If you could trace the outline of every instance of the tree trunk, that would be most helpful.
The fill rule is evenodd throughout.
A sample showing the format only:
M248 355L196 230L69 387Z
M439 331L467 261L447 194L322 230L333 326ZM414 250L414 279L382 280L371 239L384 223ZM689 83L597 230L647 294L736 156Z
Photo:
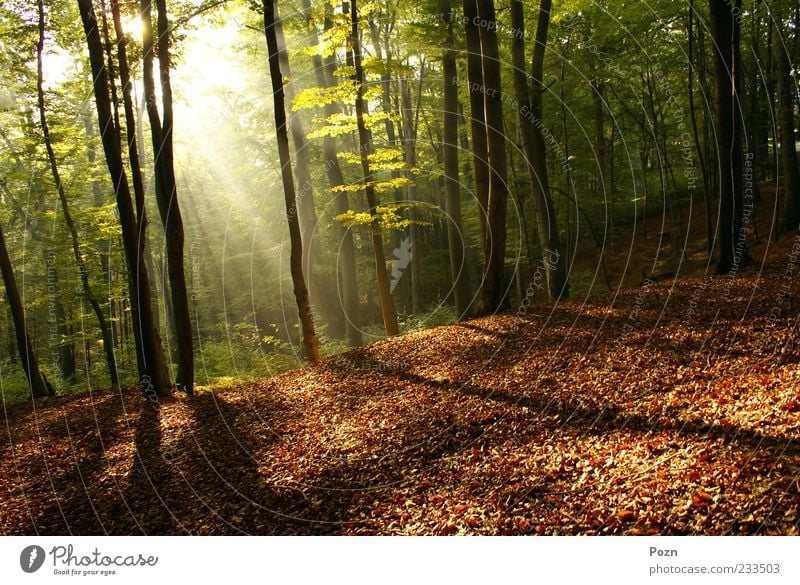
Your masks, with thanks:
M381 100L382 110L386 115L393 113L391 90L392 53L389 44L388 34L394 25L394 14L385 18L380 11L376 14L381 23L376 25L376 18L370 17L368 21L373 48L377 60L381 62ZM403 155L410 170L416 167L416 130L411 103L410 77L407 77L399 81L403 115L396 132L393 119L387 115L385 123L388 144L393 147L397 147L399 134ZM406 305L410 293L411 307L410 312L417 315L420 311L420 264L422 256L417 235L417 228L415 224L417 212L413 206L407 211L412 222L409 228L412 256L409 275L400 282L400 297ZM409 169L406 177L410 180L406 198L410 202L418 202L418 190L416 178ZM388 21L385 51L381 43L381 33L384 21ZM422 58L420 65L420 88L424 74L425 62ZM400 201L402 197L400 189L395 189L395 200ZM391 176L396 179L401 176L401 172L392 169ZM396 233L396 245L400 246L401 236Z
M153 39L152 35L151 0L142 0L141 7L143 54L143 77L147 110L150 123L154 155L155 192L165 236L169 287L178 360L176 386L189 394L193 394L194 366L193 338L184 264L184 228L178 198L174 169L172 93L170 77L169 26L165 0L156 0L158 41L156 47L159 64L160 84L162 104L161 120L156 102L155 87L153 76Z
M525 68L524 23L523 1L511 0L511 23L514 34L512 41L512 57L514 69L514 83L518 104L518 120L527 167L530 177L533 194L534 212L550 298L554 300L568 296L566 257L562 249L555 211L550 190L546 156L546 147L541 129L542 115L543 62L550 17L551 0L541 0L532 64L533 94L531 98Z
M409 235L413 257L411 263L410 285L411 299L411 312L418 315L421 311L421 264L423 256L422 249L418 235L419 229L415 222L418 220L418 210L412 206L409 210L409 216L412 222L409 228ZM411 170L417 166L417 145L416 141L417 127L411 101L411 89L409 80L401 80L401 88L402 114L404 130L403 142L406 162ZM409 169L408 174L411 182L408 191L408 201L415 203L419 201L417 180ZM423 82L424 67L423 61L419 80L420 88ZM458 91L454 86L453 91Z
M109 97L109 85L107 72L103 60L103 51L96 18L91 0L78 0L83 25L89 52L98 120L107 164L114 187L122 231L122 236L129 278L129 287L140 379L147 396L168 396L170 386L168 373L162 345L157 331L154 326L150 284L143 260L143 241L138 236L137 223L127 177L122 160L122 156L115 135L118 131L114 124Z
M90 172L94 174L97 158L97 154L94 142L95 133L90 110L85 110L84 115L84 125L86 136L87 155L91 168ZM113 343L116 349L120 340L120 322L116 306L117 302L109 299L108 304L108 320ZM100 263L106 284L110 286L112 279L112 274L108 249L110 241L106 239L101 239L103 248L100 253ZM106 203L102 187L97 178L92 178L91 185L92 194L95 205L101 206Z
M715 45L714 60L716 139L719 169L719 242L720 255L716 270L718 274L726 274L738 269L740 262L748 260L745 244L745 234L742 230L742 170L741 119L737 110L740 97L739 86L740 66L739 43L740 39L738 19L733 16L731 5L725 0L709 0L711 29ZM741 10L741 0L733 0L733 7Z
M52 173L62 210L70 235L72 247L82 286L82 290L94 312L100 328L111 382L113 387L118 390L120 385L114 353L113 338L102 309L90 287L89 281L81 251L76 227L70 212L65 190L59 172L50 134L47 120L43 86L42 56L45 36L45 21L43 4L42 0L38 0L37 4L39 16L38 22L39 30L39 38L37 46L37 89L38 105L41 128ZM74 353L72 358L72 370L74 379Z
M274 0L263 0L265 32L270 73L273 91L276 136L282 172L282 177L290 236L290 266L295 296L302 328L305 357L313 364L319 363L318 344L303 269L302 239L298 217L294 181L292 171L285 111L283 78L281 71L277 38Z
M478 13L476 0L463 0L463 9L465 28L468 88L470 108L470 119L475 187L475 195L478 205L478 213L482 244L486 239L486 228L489 194L489 176L487 136L484 100L482 90L484 86L480 31L478 24Z
M350 40L353 58L357 88L356 101L355 105L360 147L360 157L363 175L363 179L369 211L373 221L370 228L375 260L376 278L385 331L387 336L395 336L398 332L397 317L390 291L390 287L383 247L382 227L377 224L378 216L377 211L378 203L373 181L373 176L370 168L369 155L373 153L371 132L366 127L364 118L366 107L363 97L364 89L364 78L358 28L358 17L357 0L351 0L350 6L352 27Z
M780 125L780 158L783 175L784 209L783 230L788 231L796 230L800 225L800 173L798 169L798 164L794 126L795 121L792 96L794 86L791 75L791 68L786 46L781 38L780 18L777 18L773 28L773 47L778 90L778 109ZM780 186L780 172L777 179Z
M329 323L333 323L335 319L325 302L327 292L321 284L316 274L312 260L321 258L320 234L315 232L319 227L316 212L313 185L310 170L308 145L305 132L298 113L289 116L289 130L291 134L295 164L297 207L304 253L303 269L308 278L312 308L316 307L320 313L325 315ZM283 77L288 80L284 89L286 101L291 105L294 99L294 83L284 37L281 19L276 7L275 31L279 52L279 59Z
M340 239L337 265L339 269L341 282L341 299L345 323L345 335L350 346L357 346L362 343L361 326L361 316L355 258L355 248L352 231L339 224L338 229ZM344 185L344 177L339 163L337 142L335 137L325 135L322 141L322 148L328 182L332 189ZM312 63L319 88L328 88L335 85L336 55L327 55L324 59L318 54L313 54ZM349 206L347 191L338 191L333 194L334 209L337 216L348 212ZM336 103L328 103L322 108L326 118L340 113L340 109ZM332 10L326 1L325 8L324 27L327 32L334 26L330 17ZM311 16L311 0L302 0L302 8L308 24Z
M591 83L593 110L596 151L597 165L598 169L596 191L597 201L602 203L606 200L605 178L607 170L607 152L604 125L604 81L595 78Z
M693 25L695 18L694 0L689 0L688 21L688 91L689 107L693 136L703 184L703 197L705 209L705 220L707 240L707 252L710 258L713 248L714 233L709 181L697 124L694 96L694 38ZM699 58L705 58L702 54Z
M439 0L440 21L446 26L445 37L445 45L443 54L444 130L443 155L446 199L446 212L448 216L448 243L453 295L457 316L460 320L468 315L470 300L465 261L465 250L466 246L461 211L461 200L458 161L458 116L457 73L455 45L453 35L451 0Z
M40 370L26 326L24 310L11 263L2 228L0 225L0 269L3 278L6 294L14 325L18 352L22 366L30 385L30 395L32 399L54 395L54 390Z
M484 109L486 117L487 146L489 173L489 192L487 214L487 228L484 243L484 279L480 295L480 314L486 315L503 308L506 302L504 271L506 244L506 221L508 193L506 159L501 76L494 0L477 2L479 21L489 23L480 28L481 52L483 69L484 93Z

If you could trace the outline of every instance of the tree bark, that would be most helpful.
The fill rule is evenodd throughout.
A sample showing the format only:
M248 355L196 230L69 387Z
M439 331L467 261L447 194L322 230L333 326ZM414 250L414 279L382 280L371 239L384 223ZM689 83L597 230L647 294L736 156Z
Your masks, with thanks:
M453 34L451 0L439 0L440 21L445 27L445 45L442 59L443 65L444 117L443 123L444 129L443 154L446 201L446 212L448 216L448 244L453 295L457 315L460 320L468 316L470 299L465 260L466 239L464 234L461 209L461 199L458 160L458 107L456 54Z
M741 262L748 259L745 243L745 234L742 230L742 170L741 119L737 109L740 96L740 53L739 49L740 35L740 24L732 13L732 7L741 10L741 0L733 0L732 6L725 0L709 0L711 29L715 45L714 62L716 138L719 174L719 259L716 270L718 274L727 274L737 269Z
M480 34L484 89L484 108L486 119L487 147L489 174L489 192L487 212L487 228L484 243L484 279L480 294L480 314L490 314L504 307L506 302L504 268L506 245L506 223L508 188L506 159L501 76L494 0L486 0L477 3L479 21L488 25L480 27Z
M465 28L468 88L470 109L470 119L475 187L475 195L478 205L478 213L482 244L486 239L486 228L489 194L489 178L487 132L486 128L485 107L482 91L484 85L481 47L480 30L477 24L478 13L476 0L463 0L463 8Z
M694 96L694 77L695 73L694 62L694 38L693 25L695 18L694 0L689 0L688 21L688 95L690 116L694 141L703 184L703 196L705 208L705 220L707 240L707 252L710 258L712 252L714 235L710 188L704 155L698 129ZM705 58L701 54L700 59Z
M312 260L321 258L322 254L319 237L315 232L318 227L313 186L310 170L308 146L306 135L298 113L289 116L289 131L291 135L295 162L297 207L304 253L303 266L304 273L308 276L312 306L317 305L318 309L330 319L329 310L323 306L325 293L316 276ZM284 38L281 18L276 8L275 30L282 74L287 81L284 88L286 101L291 105L295 94L291 68Z
M167 269L174 330L178 360L176 386L189 394L193 394L194 368L193 336L184 265L184 229L177 190L174 168L172 92L170 79L169 26L165 0L156 0L158 41L155 48L159 63L160 85L162 101L162 111L160 116L156 101L153 65L152 4L150 0L142 0L141 7L143 54L143 76L146 106L150 123L154 155L155 193L166 241Z
M410 80L404 79L400 81L404 135L402 139L406 162L409 168L408 177L410 184L408 188L408 200L416 204L419 200L417 180L412 171L417 165L417 126L412 105ZM412 206L409 210L409 217L412 222L409 228L409 235L413 257L410 266L410 276L411 312L418 315L421 311L421 264L423 256L420 242L418 225L414 222L418 221L418 210ZM424 65L423 60L419 79L420 88L423 82Z
M780 127L780 158L783 171L784 208L783 229L787 231L797 230L800 225L800 173L798 165L794 127L793 92L794 87L791 75L791 68L785 40L781 38L780 18L778 17L773 27L773 46L778 94L778 107ZM780 173L777 180L780 185Z
M302 239L298 217L294 182L292 170L285 110L285 101L283 79L281 71L276 31L275 2L271 0L263 0L265 32L271 81L272 81L276 136L282 173L282 177L290 236L290 267L303 335L303 344L305 356L313 365L319 362L318 344L303 269Z
M597 163L598 169L596 191L597 201L603 203L606 198L605 178L607 170L607 151L604 126L604 81L597 79L593 79L591 83L593 110Z
M110 328L106 320L102 309L91 289L84 261L82 255L76 227L71 215L65 190L59 172L50 134L46 113L43 85L42 55L43 51L45 34L45 22L43 0L37 0L39 36L37 47L37 92L40 123L50 166L64 217L69 231L73 252L81 281L83 293L86 297L97 319L103 341L106 360L112 386L118 391L120 384L114 353L113 339Z
M18 353L22 367L29 383L31 399L54 395L54 390L41 371L27 330L24 309L6 244L2 228L0 225L0 268L6 292L6 296L13 320Z
M122 231L122 237L128 271L129 287L140 379L147 396L168 396L170 385L166 362L158 332L154 326L150 283L143 259L143 241L138 236L137 222L130 194L130 189L116 135L118 131L114 124L109 96L109 84L107 72L104 65L102 44L91 0L78 0L79 7L89 52L98 120L106 160L114 187Z
M362 344L361 325L361 316L355 258L355 248L352 230L339 224L338 229L340 239L337 265L341 282L341 299L345 323L345 335L349 345L356 346ZM331 136L324 136L322 140L322 148L328 182L332 189L344 185L344 179L338 156L338 148L336 138ZM318 86L322 88L332 87L335 83L336 59L334 55L328 55L324 58L316 52L312 57L312 63ZM344 190L333 193L334 210L337 215L346 214L349 209L348 194ZM339 105L330 102L323 107L323 112L326 118L340 113ZM330 16L332 12L330 4L325 2L324 30L329 31L333 26ZM307 23L311 26L311 0L302 0L302 7Z
M514 69L514 83L518 104L518 120L524 153L533 191L534 212L550 299L555 300L568 296L566 257L562 249L556 216L550 191L545 142L541 129L542 114L543 63L550 18L551 0L541 0L532 63L533 94L531 97L525 72L524 15L522 0L511 0L512 58Z
M398 333L397 317L390 291L390 287L383 247L382 227L377 224L378 215L377 211L378 203L373 181L373 176L370 168L369 155L373 153L371 132L366 128L364 119L366 107L363 99L364 87L364 78L359 37L357 0L351 0L350 7L352 26L350 40L355 72L355 80L358 87L355 104L360 149L360 157L363 175L363 179L369 211L373 221L370 228L375 260L376 277L383 321L386 335L393 336Z

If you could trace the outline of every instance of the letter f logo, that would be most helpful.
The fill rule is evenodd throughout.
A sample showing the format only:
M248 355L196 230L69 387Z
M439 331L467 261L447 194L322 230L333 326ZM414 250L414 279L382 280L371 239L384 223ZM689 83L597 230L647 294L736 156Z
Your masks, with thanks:
M20 566L23 571L27 573L33 573L40 569L45 560L45 552L43 548L37 545L31 545L23 549L20 555Z

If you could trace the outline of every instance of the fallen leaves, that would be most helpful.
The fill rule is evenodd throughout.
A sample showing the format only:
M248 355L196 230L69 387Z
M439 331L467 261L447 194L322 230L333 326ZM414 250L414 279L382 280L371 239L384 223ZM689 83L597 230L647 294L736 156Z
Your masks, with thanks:
M651 285L643 296L635 288L589 302L567 301L531 319L504 314L411 334L356 349L309 369L196 397L165 400L155 412L132 388L117 394L74 396L6 406L7 432L0 441L0 531L6 534L751 534L798 534L800 463L800 369L796 354L786 348L793 335L791 318L767 321L784 258L775 251L761 274L739 273L734 289L725 278L696 277ZM800 312L798 301L791 296L784 307L787 315ZM694 300L691 320L685 311Z

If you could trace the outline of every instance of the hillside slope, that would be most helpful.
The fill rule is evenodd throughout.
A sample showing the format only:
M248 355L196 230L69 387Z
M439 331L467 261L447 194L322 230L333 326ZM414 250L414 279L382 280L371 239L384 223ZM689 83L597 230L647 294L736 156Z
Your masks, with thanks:
M119 395L99 394L59 398L5 407L7 427L0 440L0 532L7 534L711 534L797 534L800 503L800 369L797 350L798 276L790 250L800 251L800 236L791 233L769 251L754 249L755 263L731 277L694 277L648 284L585 301L575 300L432 329L358 348L313 368L289 372L263 382L152 404L131 388Z

